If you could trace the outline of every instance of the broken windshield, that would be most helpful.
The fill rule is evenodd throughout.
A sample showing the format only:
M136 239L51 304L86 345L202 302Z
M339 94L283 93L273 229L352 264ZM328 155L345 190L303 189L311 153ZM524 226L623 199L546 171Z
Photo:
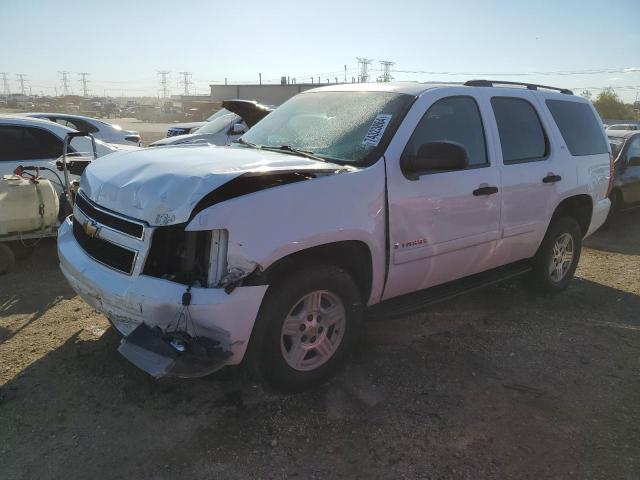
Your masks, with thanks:
M279 148L285 145L293 149L303 150L317 156L328 159L351 163L369 163L375 160L379 150L388 142L415 97L409 95L387 92L318 91L299 95L288 101L268 115L243 136L244 140L260 147Z

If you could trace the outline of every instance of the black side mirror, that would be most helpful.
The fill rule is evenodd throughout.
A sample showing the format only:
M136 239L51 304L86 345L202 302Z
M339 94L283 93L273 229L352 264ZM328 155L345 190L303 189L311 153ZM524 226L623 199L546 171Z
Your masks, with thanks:
M404 154L401 159L401 168L405 176L411 180L417 180L420 175L435 172L462 170L468 168L468 161L469 157L466 148L460 144L455 142L441 141L443 142L432 142L421 145L416 155L412 155Z
M628 163L630 167L631 166L640 166L640 156L635 156L630 158Z

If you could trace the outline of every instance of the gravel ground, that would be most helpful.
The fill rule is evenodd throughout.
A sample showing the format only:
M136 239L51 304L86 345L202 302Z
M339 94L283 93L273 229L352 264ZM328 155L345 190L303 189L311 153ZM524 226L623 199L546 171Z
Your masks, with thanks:
M250 382L240 368L202 379L152 381L116 353L119 339L102 316L88 307L68 287L58 269L54 242L42 242L34 255L0 280L0 475L4 479L61 478L244 478L377 478L444 479L521 478L640 479L640 211L621 213L609 230L598 233L587 242L576 279L565 293L553 297L530 294L520 282L505 284L451 301L405 318L367 323L360 347L347 367L330 383L312 392L291 396L273 394Z

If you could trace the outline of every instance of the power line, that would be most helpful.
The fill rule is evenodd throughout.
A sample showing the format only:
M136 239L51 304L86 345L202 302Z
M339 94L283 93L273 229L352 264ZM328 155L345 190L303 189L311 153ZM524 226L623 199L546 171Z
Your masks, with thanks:
M393 80L393 78L391 75L391 69L395 62L388 61L384 61L380 60L379 62L382 68L382 73L378 78L377 80L381 82L389 82Z
M87 76L90 74L86 72L81 72L77 74L81 77L80 80L81 84L82 82L83 94L84 97L88 97L88 83Z
M63 95L65 96L69 95L69 71L60 71L58 72L61 76L61 79Z
M370 64L372 63L372 59L361 57L357 57L358 65L360 71L359 76L359 82L365 83L369 81L369 76L368 69Z
M188 72L184 71L186 72L179 72L179 74L183 76L182 82L181 82L184 88L184 95L189 97L190 93L190 87L193 83L191 79L192 75L192 72Z
M26 95L26 79L27 75L26 74L18 73L20 74L16 74L16 76L20 85L20 91L22 95Z
M162 70L158 70L157 73L160 77L160 83L162 95L162 98L165 99L169 97L168 80L167 81L168 76L170 73L170 71Z
M9 72L0 72L1 77L2 75L3 90L3 94L6 96L10 95L10 91L9 84L8 76Z

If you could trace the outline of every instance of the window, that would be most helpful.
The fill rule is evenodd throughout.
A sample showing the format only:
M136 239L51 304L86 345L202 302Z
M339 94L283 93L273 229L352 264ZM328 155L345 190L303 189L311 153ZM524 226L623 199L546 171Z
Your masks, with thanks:
M510 164L538 160L542 160L548 154L548 142L540 120L533 106L527 101L519 98L507 97L493 97L491 101L498 128L504 164Z
M579 102L559 100L547 100L546 103L553 117L570 152L574 156L592 155L597 154L608 153L606 141L599 122L588 104Z
M628 162L631 158L636 157L640 157L640 134L631 139L630 144L625 154L625 161Z
M425 143L447 141L459 143L465 147L469 155L469 166L475 167L488 165L483 126L478 106L473 98L464 96L444 98L433 104L421 119L408 142L403 155L416 155L421 146Z
M14 161L46 159L50 159L57 158L62 155L62 141L54 135L44 130L36 128L8 125L2 125L0 128L0 161Z
M55 122L59 124L78 131L85 131L90 133L94 133L98 131L96 127L85 121L80 119L70 118L56 118Z

